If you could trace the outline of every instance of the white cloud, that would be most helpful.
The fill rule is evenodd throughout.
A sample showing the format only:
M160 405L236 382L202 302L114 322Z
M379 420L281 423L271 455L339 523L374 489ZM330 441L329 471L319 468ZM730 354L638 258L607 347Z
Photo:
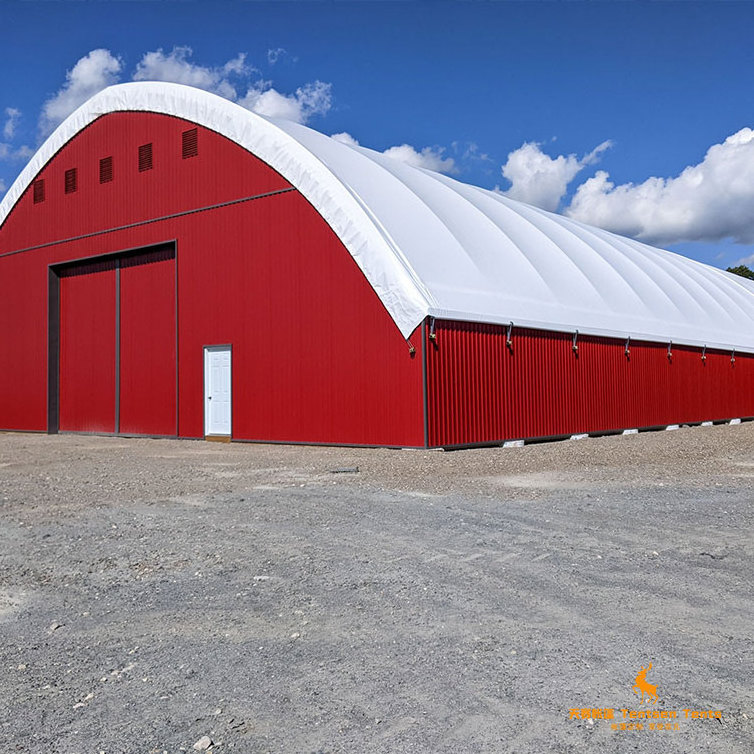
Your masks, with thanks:
M443 157L444 149L439 147L425 147L418 151L408 143L388 148L383 152L387 156L414 166L441 173L452 174L458 172L453 157Z
M0 177L0 194L4 194L7 190L7 187L4 181Z
M15 108L7 107L5 110L5 114L7 118L3 130L3 137L8 140L13 139L18 121L21 115L21 111Z
M118 81L122 66L121 60L105 49L95 49L80 59L66 75L66 82L56 94L44 103L40 120L40 129L43 135L47 135L72 112L85 101L102 89Z
M238 95L232 77L242 77L250 75L254 69L246 63L246 55L241 53L221 66L211 67L198 65L190 61L193 51L189 46L176 46L167 54L161 49L145 53L139 62L132 77L134 81L163 81L188 85L212 92L231 100L236 100Z
M199 65L191 61L193 50L186 46L177 46L168 54L161 50L146 53L139 63L133 76L134 80L155 80L186 84L213 92L267 117L282 118L305 124L314 115L327 113L332 104L332 84L317 81L304 85L291 94L282 93L272 87L272 81L260 80L250 84L249 79L259 71L246 62L246 55L241 53L221 66L211 67ZM268 57L274 64L285 51L281 48L268 51ZM247 92L240 97L243 88Z
M334 140L352 147L359 147L359 142L352 136L346 132L332 134L331 138Z
M0 160L28 160L33 154L33 150L26 145L14 146L11 142L16 135L18 123L21 116L21 111L12 107L7 107L4 112L7 118L2 131L3 137L9 141L0 143Z
M260 82L248 90L246 94L239 102L242 106L266 117L285 119L300 123L306 123L313 115L324 115L329 111L332 105L332 84L316 81L298 88L293 94L286 95L269 86L269 82Z
M738 260L731 265L730 266L734 267L743 265L752 268L754 265L754 254L744 257Z
M267 60L270 65L275 65L281 58L287 54L286 48L279 47L272 49L268 49L267 54Z
M254 67L246 63L246 53L239 53L236 57L226 62L222 67L223 72L227 75L231 74L246 75L257 71Z
M500 192L504 195L555 212L566 193L568 186L583 168L596 162L601 154L613 144L609 141L605 141L580 159L574 154L562 155L552 158L541 150L541 144L534 142L526 142L519 148L509 153L506 163L501 167L502 175L511 182L510 188Z
M482 163L491 163L493 162L487 153L481 151L478 145L474 142L466 142L464 145L457 141L450 143L453 150L459 157L462 162L467 163L473 162Z
M0 143L0 160L28 160L33 154L33 150L29 147L24 145L15 148L11 145L7 143Z
M443 156L445 150L440 147L425 147L419 150L407 144L392 146L383 151L384 155L414 166L446 174L453 174L459 172L453 158ZM352 147L360 146L359 142L353 136L346 132L342 132L331 135L334 140Z
M678 176L667 178L652 177L637 185L630 183L616 186L605 171L600 171L578 188L566 213L576 219L649 242L667 244L684 241L717 241L729 237L740 244L754 243L754 129L743 128L720 144L712 145L700 163L685 168Z
M602 153L613 146L612 140L606 140L593 149L593 150L582 157L581 162L582 166L586 166L594 164L598 162Z
M272 82L263 80L252 81L258 70L248 63L246 53L240 53L220 66L203 66L192 61L193 51L189 46L176 46L169 52L160 49L145 53L138 63L132 77L134 81L164 81L189 85L215 93L267 116L285 118L305 124L312 116L326 114L332 106L332 85L321 81L307 83L290 94L282 93L272 87ZM44 104L39 124L40 132L45 136L81 104L102 89L119 81L123 66L121 59L105 49L96 49L83 56L66 75L66 81L62 88ZM5 112L8 117L3 132L8 139L15 132L18 112L9 107ZM285 52L282 47L268 52L276 62Z
M300 103L304 114L307 118L313 115L324 115L332 108L332 84L316 80L315 82L306 84L305 86L297 88L295 96Z

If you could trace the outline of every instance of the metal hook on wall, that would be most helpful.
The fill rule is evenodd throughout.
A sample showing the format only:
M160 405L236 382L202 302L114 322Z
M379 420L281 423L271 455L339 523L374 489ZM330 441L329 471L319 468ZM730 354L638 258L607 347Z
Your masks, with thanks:
M506 336L506 346L511 352L513 349L512 338L513 322L511 321L507 327Z
M706 361L706 343L703 347L702 352L701 359L703 362Z
M630 336L627 336L624 349L624 354L626 358L630 358Z
M576 330L573 337L572 346L572 350L574 354L578 355L578 338L579 332L580 331Z
M671 361L673 356L672 351L672 340L668 343L667 358Z

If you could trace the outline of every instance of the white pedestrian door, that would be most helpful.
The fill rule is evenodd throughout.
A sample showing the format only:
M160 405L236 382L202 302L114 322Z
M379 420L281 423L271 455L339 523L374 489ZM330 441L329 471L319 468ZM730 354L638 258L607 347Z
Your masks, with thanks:
M205 420L205 436L231 436L231 348L227 346L212 346L204 348Z

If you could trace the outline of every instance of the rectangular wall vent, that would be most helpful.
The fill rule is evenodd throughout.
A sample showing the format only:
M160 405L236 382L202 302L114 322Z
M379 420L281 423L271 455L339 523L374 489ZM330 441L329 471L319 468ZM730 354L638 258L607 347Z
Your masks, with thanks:
M194 157L198 155L198 128L192 128L182 133L182 155L183 159Z
M72 168L65 171L65 178L64 182L65 188L65 194L73 193L77 191L77 168Z
M152 142L144 145L139 146L138 155L138 168L140 172L144 172L153 168L153 147Z
M45 200L45 183L44 179L39 179L34 181L33 186L33 200L34 204L40 203Z
M113 156L101 158L99 164L99 181L101 184L113 181Z

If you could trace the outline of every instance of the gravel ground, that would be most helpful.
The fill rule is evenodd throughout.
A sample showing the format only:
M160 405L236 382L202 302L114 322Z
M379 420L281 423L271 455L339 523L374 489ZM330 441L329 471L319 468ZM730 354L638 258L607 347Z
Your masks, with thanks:
M0 434L0 743L3 752L94 754L192 752L201 738L215 752L754 752L754 655L753 554L754 423L496 449L438 452L251 445L75 436ZM613 730L627 710L677 710L678 730ZM646 680L658 687L657 705L642 704L630 689L640 668L653 663ZM685 719L684 709L722 711L720 719ZM615 710L613 721L581 715L581 708Z

